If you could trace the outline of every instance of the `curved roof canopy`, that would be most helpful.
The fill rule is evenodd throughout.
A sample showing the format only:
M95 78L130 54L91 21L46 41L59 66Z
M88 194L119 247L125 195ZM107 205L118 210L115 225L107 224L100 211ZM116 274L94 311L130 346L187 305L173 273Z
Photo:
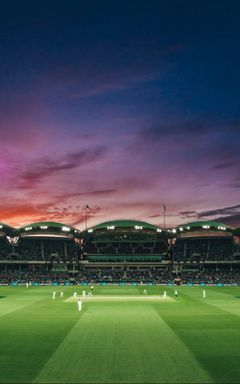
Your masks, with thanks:
M210 231L219 232L233 233L233 228L225 224L213 221L195 221L197 222L192 222L183 224L178 226L175 230L172 230L173 233L184 233L193 231L206 232Z
M148 230L161 232L163 230L157 226L150 223L144 222L145 221L126 219L127 220L122 219L120 220L114 220L101 223L94 226L88 229L88 231L103 230L108 230L121 229L125 230L127 229L132 230L130 229L137 230Z
M80 231L73 227L65 224L64 223L54 222L36 222L21 227L17 230L19 234L29 234L38 232L39 233L50 233L48 232L55 233L60 233L63 235L72 234L70 235L78 236L80 233Z

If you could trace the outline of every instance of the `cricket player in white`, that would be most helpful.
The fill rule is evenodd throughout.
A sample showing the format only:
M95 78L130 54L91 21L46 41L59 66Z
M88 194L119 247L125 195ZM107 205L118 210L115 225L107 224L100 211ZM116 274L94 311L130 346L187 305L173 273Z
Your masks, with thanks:
M29 286L29 283L27 281L26 283L26 288L30 287Z
M203 297L205 300L206 296L206 292L207 291L203 290Z
M61 290L60 295L61 298L64 297L64 292L62 291Z
M75 293L73 295L75 299L77 296L77 292L73 292Z
M81 311L82 309L82 303L81 299L78 299L78 303L77 301L78 307L78 311Z
M147 291L148 290L144 289L143 294L146 295L147 295Z
M175 297L179 296L178 295L178 293L176 289L175 291Z
M86 291L84 289L82 292L82 296L85 296L86 295Z
M55 299L56 295L56 292L54 290L52 297L52 299Z
M166 298L167 294L166 290L165 292L164 290L163 297L164 298Z

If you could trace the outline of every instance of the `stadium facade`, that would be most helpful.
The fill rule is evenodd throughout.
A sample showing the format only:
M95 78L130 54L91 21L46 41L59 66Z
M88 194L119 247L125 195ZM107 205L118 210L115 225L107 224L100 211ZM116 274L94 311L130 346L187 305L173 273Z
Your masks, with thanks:
M84 284L90 282L105 283L117 282L154 283L203 283L207 282L220 283L240 283L240 249L239 244L240 228L235 228L213 221L200 221L182 224L173 229L164 229L141 220L127 220L116 220L104 222L82 231L66 224L54 222L39 222L16 228L0 223L0 282L8 284L32 281L43 284L52 283L80 283Z

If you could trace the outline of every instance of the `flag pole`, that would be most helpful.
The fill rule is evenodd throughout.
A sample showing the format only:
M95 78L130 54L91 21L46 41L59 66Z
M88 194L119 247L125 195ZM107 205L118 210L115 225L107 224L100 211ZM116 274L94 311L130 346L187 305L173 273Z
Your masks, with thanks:
M88 206L90 205L86 205L85 208L85 230L87 230L88 218L88 210L92 209Z
M85 208L85 230L87 230L87 212L88 214L87 205Z
M163 222L164 226L163 224L165 230L166 228L166 206L164 202L163 207Z

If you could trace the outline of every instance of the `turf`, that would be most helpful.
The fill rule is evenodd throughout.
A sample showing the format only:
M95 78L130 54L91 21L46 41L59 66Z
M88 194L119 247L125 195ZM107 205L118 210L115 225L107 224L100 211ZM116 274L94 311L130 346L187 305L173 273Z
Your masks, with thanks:
M206 287L207 295L206 299L202 299L202 287L179 287L177 299L174 295L174 289L170 287L147 287L148 293L146 300L131 299L143 295L144 287L102 286L94 288L94 296L83 302L83 310L78 313L76 301L71 299L74 291L82 291L82 287L29 287L0 287L0 383L157 383L240 383L240 287ZM150 294L157 297L162 295L165 288L171 300L147 300ZM118 300L104 300L104 296L118 296ZM51 297L53 290L58 291L55 301ZM59 298L59 291L64 289L64 298ZM103 300L94 300L95 295L103 296Z

